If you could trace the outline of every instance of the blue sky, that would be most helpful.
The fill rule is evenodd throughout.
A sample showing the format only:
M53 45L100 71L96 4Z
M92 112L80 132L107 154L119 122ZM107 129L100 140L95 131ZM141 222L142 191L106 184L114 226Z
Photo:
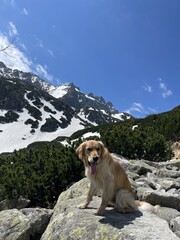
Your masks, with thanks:
M12 45L5 52L0 52L0 61L3 61L10 67L33 72L52 84L59 85L72 82L76 85L85 93L92 93L97 96L103 96L106 101L111 101L118 111L126 111L136 117L145 117L146 115L170 110L180 104L180 0L52 0L0 0L0 50L13 41Z

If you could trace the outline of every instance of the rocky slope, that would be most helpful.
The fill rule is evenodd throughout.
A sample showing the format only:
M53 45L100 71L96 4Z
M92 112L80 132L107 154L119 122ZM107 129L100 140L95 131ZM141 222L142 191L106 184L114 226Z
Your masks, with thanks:
M18 209L6 210L0 212L0 239L3 240L35 240L40 239L40 237L46 228L47 225L52 214L52 210L37 208L26 208L28 209L16 210Z
M94 93L86 94L85 94L78 88L72 83L63 86L64 88L64 94L60 98L62 101L70 106L83 118L90 121L91 122L96 125L100 125L100 124L116 122L119 120L125 120L131 118L130 114L124 113L120 113L114 108L112 103L110 102L106 102L103 97L97 97L92 94ZM53 91L55 92L51 92L52 95L58 97L57 92L57 90Z
M45 240L68 239L105 239L110 240L114 239L145 240L175 240L180 238L180 160L175 160L164 163L155 163L143 160L127 160L114 154L112 155L119 160L127 172L133 187L135 194L138 199L144 200L154 205L158 204L162 207L157 207L154 212L142 210L129 214L122 214L118 213L113 209L108 207L105 212L105 216L95 216L94 214L100 203L100 198L95 196L88 209L81 210L77 207L85 200L88 188L88 181L86 178L81 180L73 185L67 190L61 194L55 207L51 219L50 217L52 213L44 209L30 209L26 208L18 211L14 209L10 210L5 210L0 212L0 239L7 240L13 239L14 240L33 240L38 239ZM47 226L45 231L45 221ZM48 223L49 217L51 221Z
M65 104L60 100L53 97L46 92L43 91L24 81L17 79L9 79L0 78L0 142L1 140L0 152L6 152L25 147L29 144L36 141L49 141L54 139L59 136L67 136L71 135L75 131L84 128L87 123L83 119L79 118L75 112L72 108Z

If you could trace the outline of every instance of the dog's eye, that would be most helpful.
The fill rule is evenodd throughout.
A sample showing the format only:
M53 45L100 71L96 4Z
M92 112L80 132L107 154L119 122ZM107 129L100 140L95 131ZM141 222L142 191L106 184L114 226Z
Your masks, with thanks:
M96 147L97 152L101 151L100 150L99 146L97 149Z
M87 151L90 151L88 152L92 151L92 148L88 147L90 148L87 148Z

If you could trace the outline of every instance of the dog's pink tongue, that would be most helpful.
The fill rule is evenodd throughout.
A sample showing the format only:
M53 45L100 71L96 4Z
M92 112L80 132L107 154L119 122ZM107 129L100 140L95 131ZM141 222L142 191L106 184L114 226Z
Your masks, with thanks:
M93 176L96 172L96 164L92 163L90 165L91 173Z

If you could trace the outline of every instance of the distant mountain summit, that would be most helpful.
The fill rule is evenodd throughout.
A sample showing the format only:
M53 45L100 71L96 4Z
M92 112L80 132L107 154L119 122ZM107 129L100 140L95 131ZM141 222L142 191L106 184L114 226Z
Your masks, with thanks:
M108 103L102 98L104 97L97 97L92 94L94 93L87 94L87 95L82 92L81 91L81 90L72 83L69 83L67 87L67 93L62 96L62 100L68 104L69 105L78 110L84 109L85 106L87 106L90 108L96 109L104 111L108 113L111 113L114 114L119 112L113 107L112 103L108 102Z
M49 84L44 81L41 79L40 79L38 75L29 72L25 72L15 69L8 68L3 62L0 62L0 76L1 76L8 79L18 79L23 80L33 85L38 88L44 89L48 88Z
M119 121L120 120L125 120L131 117L129 114L125 113L120 113L114 108L112 103L110 102L105 102L105 100L101 97L97 97L93 95L93 93L88 94L84 94L81 90L72 83L58 87L54 87L54 90L51 88L47 91L53 96L60 99L65 103L73 108L80 117L92 124L95 125L110 123Z
M41 79L35 74L27 73L14 69L8 68L4 63L0 62L0 142L1 140L0 152L10 151L24 147L33 142L38 141L50 141L60 136L68 136L81 129L91 126L116 122L121 120L125 120L131 117L129 114L123 113L119 113L110 102L106 102L102 97L97 97L92 94L85 94L77 87L72 83L56 87L47 83Z

